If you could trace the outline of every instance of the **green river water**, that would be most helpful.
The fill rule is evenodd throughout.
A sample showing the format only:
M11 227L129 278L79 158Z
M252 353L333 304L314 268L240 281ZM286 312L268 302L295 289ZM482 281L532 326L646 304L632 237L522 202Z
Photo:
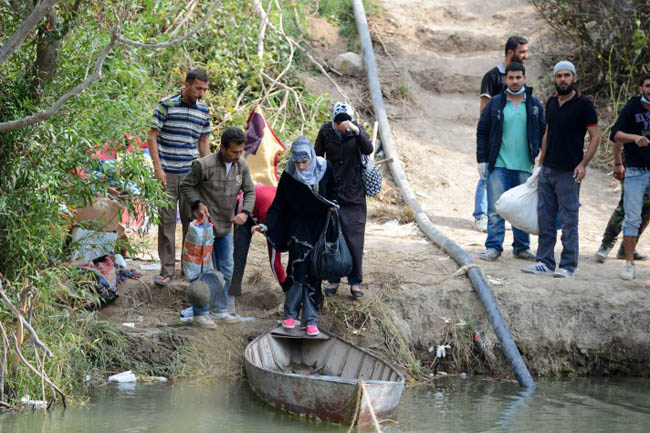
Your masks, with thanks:
M398 408L390 421L383 424L384 432L650 432L650 379L581 379L562 381L540 381L538 390L530 395L522 392L516 383L490 380L450 378L433 386L412 387L405 390ZM280 412L259 401L245 382L219 382L211 385L189 384L155 384L121 387L110 385L95 393L85 406L66 409L56 408L44 419L42 411L27 411L20 414L0 414L0 433L44 432L55 433L178 432L182 433L245 432L285 433L296 432L347 432L347 426L307 421Z

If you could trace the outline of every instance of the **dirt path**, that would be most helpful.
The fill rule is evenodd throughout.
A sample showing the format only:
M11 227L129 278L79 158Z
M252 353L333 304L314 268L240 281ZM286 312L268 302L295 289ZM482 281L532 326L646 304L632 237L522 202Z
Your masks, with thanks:
M507 233L504 255L493 264L477 260L486 236L472 229L473 196L477 177L475 158L475 127L478 116L478 91L482 74L502 60L504 41L512 34L522 34L530 40L529 84L536 85L540 80L539 56L542 27L533 7L524 1L381 0L385 13L376 26L392 58L380 54L380 74L383 82L406 83L416 107L411 118L398 118L402 105L388 103L389 111L396 115L392 123L396 143L413 187L422 193L421 199L434 223L470 253L489 276L500 285L492 285L503 312L520 347L528 345L582 352L587 358L600 357L602 362L615 352L629 348L647 359L650 349L647 331L650 327L650 266L639 262L636 282L624 282L617 277L623 262L612 259L603 265L592 259L610 215L618 200L617 181L597 169L590 169L581 191L580 233L581 251L578 271L575 278L567 280L532 277L519 272L524 263L513 258L509 246L512 242L511 231ZM532 248L536 249L536 237L532 237ZM646 243L639 248L648 252Z

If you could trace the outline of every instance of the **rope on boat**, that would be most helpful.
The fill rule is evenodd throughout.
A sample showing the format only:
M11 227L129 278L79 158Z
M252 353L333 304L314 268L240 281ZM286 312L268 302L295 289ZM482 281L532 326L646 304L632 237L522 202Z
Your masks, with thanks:
M358 383L358 389L355 408L353 418L348 429L347 433L351 433L354 429L355 425L360 418L361 403L364 398L369 411L371 417L371 421L370 425L374 428L374 433L381 433L381 429L374 410L372 406L371 402L366 390L364 382L360 380ZM358 425L359 429L368 425L363 426L359 426Z
M381 433L381 429L375 414L375 412L370 401L370 399L366 390L365 385L363 381L359 381L359 387L361 388L363 397L365 399L371 418L372 424L374 428L376 433Z

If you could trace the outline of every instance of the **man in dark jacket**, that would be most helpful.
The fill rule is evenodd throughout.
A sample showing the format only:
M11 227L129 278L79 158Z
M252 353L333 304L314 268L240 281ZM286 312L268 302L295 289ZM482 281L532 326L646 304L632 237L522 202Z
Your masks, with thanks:
M481 114L477 130L477 160L480 170L487 171L488 221L488 235L485 245L486 249L479 258L490 261L496 260L502 254L505 232L505 220L495 212L495 204L502 193L525 182L531 174L535 159L539 151L545 127L545 120L543 106L532 94L532 88L525 87L525 67L519 63L510 63L506 68L506 91L492 98ZM535 255L529 248L530 243L529 234L513 227L513 253L515 257L527 260L535 260Z
M505 91L506 87L505 82L505 68L511 63L519 63L523 64L528 57L528 40L520 36L515 35L508 38L506 42L504 51L505 55L503 62L490 70L483 76L480 89L480 105L479 116L483 111L491 98L500 94ZM487 225L488 221L487 210L487 185L486 187L487 173L479 172L479 180L476 187L475 196L474 213L473 213L475 229L482 232L487 232Z

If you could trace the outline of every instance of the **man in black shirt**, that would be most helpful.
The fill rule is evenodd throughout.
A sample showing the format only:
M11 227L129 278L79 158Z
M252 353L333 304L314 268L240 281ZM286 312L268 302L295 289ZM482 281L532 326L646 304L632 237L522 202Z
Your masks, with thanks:
M539 238L537 256L537 264L522 269L523 272L534 274L552 274L558 278L571 277L577 267L579 242L578 228L579 193L580 183L585 176L587 166L598 148L599 138L598 120L592 101L575 89L576 75L575 67L571 62L561 61L554 66L554 74L557 93L549 99L546 109L546 131L543 138L540 156L541 169L538 182L538 207ZM559 211L562 222L562 251L559 269L555 271L556 264L554 254L557 235L557 217ZM590 138L588 150L584 154L584 138L587 131Z
M495 67L486 73L482 79L480 93L480 114L487 105L491 98L502 93L506 88L504 80L505 76L505 69L509 64L514 62L523 64L528 57L528 41L524 38L520 36L511 36L507 41L505 45L505 57L504 62ZM484 163L478 163L478 169L480 177L475 191L474 226L478 231L487 232L487 192L486 188L487 170L487 165Z
M650 146L650 103L650 74L644 74L641 78L639 84L639 95L632 98L622 109L616 122L611 131L610 139L615 142L614 147L614 154L619 153L622 144L624 149L625 163L625 168L619 162L615 162L615 174L622 175L624 172L624 205L625 217L623 225L623 243L625 251L626 261L620 277L625 280L632 280L635 276L634 253L638 236L638 230L641 223L641 212L645 195L650 193Z

